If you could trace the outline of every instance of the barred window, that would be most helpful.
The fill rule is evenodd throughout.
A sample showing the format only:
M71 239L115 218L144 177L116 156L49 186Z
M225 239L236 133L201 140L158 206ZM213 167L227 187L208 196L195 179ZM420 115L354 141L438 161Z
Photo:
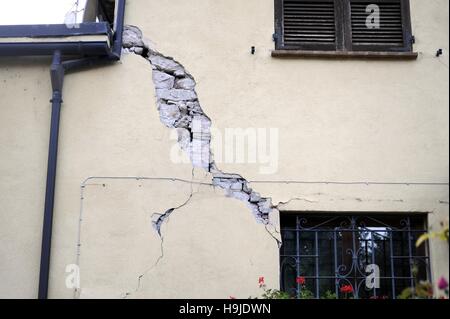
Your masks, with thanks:
M333 51L411 52L413 39L411 33L410 10L409 0L275 0L275 38L277 50L310 50Z
M418 237L426 231L426 215L387 215L383 214L363 215L350 214L346 215L311 213L301 214L283 213L281 217L281 229L283 244L280 250L281 289L296 298L373 298L396 299L406 287L414 287L418 281L431 279L427 244L416 247L415 243Z

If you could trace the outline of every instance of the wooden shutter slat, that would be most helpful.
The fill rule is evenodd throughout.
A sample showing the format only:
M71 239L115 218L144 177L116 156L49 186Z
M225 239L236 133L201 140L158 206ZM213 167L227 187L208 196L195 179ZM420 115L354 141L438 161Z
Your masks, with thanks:
M283 41L285 46L300 46L306 44L321 44L334 45L336 36L335 29L335 16L334 3L329 1L299 1L284 1L283 12Z
M350 2L351 10L352 43L354 45L376 45L399 46L404 46L402 19L401 6L400 1L384 2L386 1L373 1L380 8L380 27L371 29L366 26L366 19L370 13L366 13L366 8L369 3L365 2L352 1Z

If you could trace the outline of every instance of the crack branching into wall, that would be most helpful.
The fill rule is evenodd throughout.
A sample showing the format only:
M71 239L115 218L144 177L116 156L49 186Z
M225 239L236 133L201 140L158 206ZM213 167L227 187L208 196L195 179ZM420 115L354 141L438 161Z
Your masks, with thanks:
M186 200L181 204L175 207L170 208L168 209L163 213L154 213L152 216L152 223L160 238L161 238L161 242L163 243L163 236L161 232L161 228L164 222L169 219L170 216L174 211L179 209L187 205L192 198L194 194L193 187L193 180L192 181L191 179L190 188L191 186L190 193L190 194ZM193 179L194 175L194 167L192 170L192 179ZM161 250L163 250L163 245L161 245Z
M152 216L152 222L160 238L160 254L153 265L152 265L138 276L137 281L137 286L133 292L129 291L122 294L123 299L127 298L134 293L138 292L141 287L141 281L151 270L155 268L164 257L164 235L161 231L161 228L164 222L169 220L170 217L173 212L187 205L191 200L194 195L193 184L192 186L192 180L190 186L191 186L190 193L187 199L181 204L175 207L168 209L163 213L154 213Z
M161 121L166 127L176 129L180 146L189 156L194 167L200 167L212 174L212 181L213 185L225 190L228 196L244 201L250 207L256 218L266 226L270 225L269 215L274 207L270 198L265 198L250 188L247 180L238 174L232 174L223 172L219 169L214 161L211 149L211 120L202 109L195 89L196 83L194 77L186 71L183 65L172 58L164 55L157 51L145 41L139 28L132 26L125 26L123 37L123 47L125 51L135 53L150 62L153 72L153 81L156 92L157 107ZM161 225L173 210L169 209L153 222L160 236L161 234Z

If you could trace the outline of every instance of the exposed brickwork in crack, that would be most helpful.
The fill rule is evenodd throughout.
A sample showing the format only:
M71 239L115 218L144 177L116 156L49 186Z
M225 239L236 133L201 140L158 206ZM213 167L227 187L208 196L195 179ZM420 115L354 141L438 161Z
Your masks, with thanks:
M144 39L140 30L134 26L125 26L123 36L123 46L125 51L135 53L150 62L153 72L153 82L155 86L157 105L161 122L167 127L176 129L178 134L178 142L181 147L189 156L194 167L200 167L211 173L213 185L225 190L228 196L238 199L247 203L257 219L267 226L269 222L269 215L274 207L270 198L265 198L250 188L247 180L239 175L222 172L214 162L210 146L211 136L210 131L211 121L202 109L195 89L196 83L194 77L186 71L183 65L172 58L164 55L157 51ZM170 209L160 216L154 223L159 234L161 225L165 219L172 212Z
M183 151L188 154L194 167L199 167L212 174L212 185L225 190L227 195L245 202L251 209L258 221L262 222L268 234L276 241L279 247L281 244L276 227L270 227L269 215L274 207L270 198L265 198L250 188L248 181L238 174L224 173L219 169L214 161L210 146L211 142L211 120L202 109L195 89L196 83L194 77L185 69L183 65L172 58L164 55L157 51L144 39L140 30L133 26L125 26L123 36L123 47L125 51L135 53L148 61L152 68L152 77L155 88L156 102L161 122L168 128L176 129L178 137L178 142ZM152 220L153 225L161 239L161 253L154 265L138 276L138 282L135 291L126 293L122 296L126 298L140 289L143 277L158 264L164 256L164 235L161 231L162 226L176 210L188 204L192 197L192 191L186 202L177 207L168 209L162 213L155 213Z

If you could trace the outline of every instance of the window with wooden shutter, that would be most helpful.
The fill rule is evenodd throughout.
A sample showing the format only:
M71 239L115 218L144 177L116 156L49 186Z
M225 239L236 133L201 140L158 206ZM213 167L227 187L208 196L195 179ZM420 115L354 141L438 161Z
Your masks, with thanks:
M275 34L276 50L304 50L350 52L366 51L371 52L412 52L412 39L409 6L409 0L275 0Z

